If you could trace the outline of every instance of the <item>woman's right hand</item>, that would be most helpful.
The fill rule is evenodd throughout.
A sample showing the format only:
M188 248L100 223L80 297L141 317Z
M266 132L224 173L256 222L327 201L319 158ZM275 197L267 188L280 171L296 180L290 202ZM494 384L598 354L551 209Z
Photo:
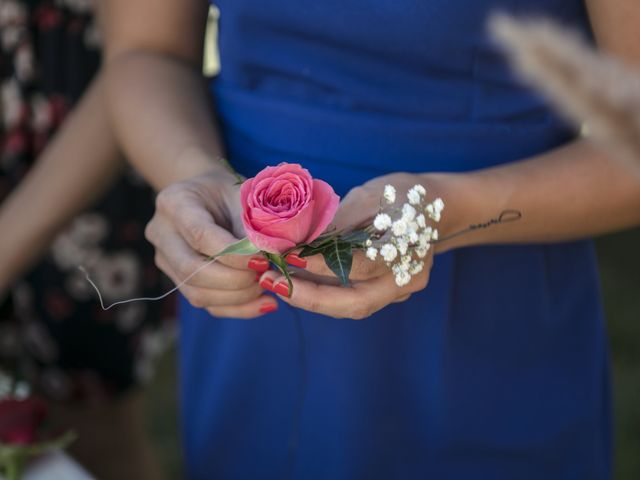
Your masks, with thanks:
M243 236L239 195L239 189L233 176L219 171L212 173L205 173L171 185L160 192L157 197L155 214L147 226L145 234L156 250L155 261L160 269L178 284L203 265L206 257L216 254ZM270 267L265 258L230 255L220 258L188 280L179 290L193 306L205 309L216 317L253 318L277 309L277 302L273 297L265 295L258 283L259 276Z

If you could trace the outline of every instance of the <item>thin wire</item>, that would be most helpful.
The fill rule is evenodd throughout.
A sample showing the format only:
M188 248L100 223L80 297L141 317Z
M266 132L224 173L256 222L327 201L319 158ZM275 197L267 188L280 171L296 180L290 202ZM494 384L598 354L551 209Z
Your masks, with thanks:
M161 295L156 297L138 297L113 303L105 307L102 295L98 287L92 279L87 271L82 265L77 268L84 273L86 279L97 293L103 311L106 311L115 306L140 301L156 301L161 300L178 290L190 280L194 276L208 266L215 262L218 257L215 257L210 259L189 275L172 289Z

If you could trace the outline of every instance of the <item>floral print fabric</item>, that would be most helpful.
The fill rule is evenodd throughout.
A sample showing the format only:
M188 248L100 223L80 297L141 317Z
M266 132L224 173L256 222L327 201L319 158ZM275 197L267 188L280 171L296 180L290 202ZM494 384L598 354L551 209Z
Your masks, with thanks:
M76 217L54 241L48 254L32 273L16 286L11 296L0 306L0 363L29 380L33 388L56 400L97 401L125 391L150 377L154 358L172 340L174 327L172 302L132 303L103 312L93 290L77 268L81 263L89 270L108 302L139 296L157 296L170 286L153 264L153 252L143 235L144 225L153 213L153 192L132 172L127 172L94 208ZM80 96L98 67L100 37L93 14L93 1L86 0L0 0L0 197L0 202L17 185Z

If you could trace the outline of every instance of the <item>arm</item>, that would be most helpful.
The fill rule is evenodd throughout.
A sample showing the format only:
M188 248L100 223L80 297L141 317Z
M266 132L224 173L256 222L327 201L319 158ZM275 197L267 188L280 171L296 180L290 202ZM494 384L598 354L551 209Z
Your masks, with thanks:
M213 255L238 239L241 231L239 191L235 178L220 161L222 150L201 68L204 29L207 18L206 2L199 0L111 0L102 4L105 25L108 113L117 139L133 165L159 191L156 213L146 229L146 236L156 248L156 264L177 284L203 265L203 255ZM204 307L217 316L251 318L276 308L273 298L262 295L254 270L264 271L268 266L266 261L250 260L241 256L226 256L191 278L180 290L195 306Z
M41 255L56 232L76 214L94 201L110 183L121 164L115 141L109 130L102 103L103 80L98 76L43 153L30 173L2 205L0 211L0 294Z
M201 71L204 32L207 16L207 2L190 0L179 2L113 0L102 3L101 12L104 22L107 71L107 93L109 112L114 130L123 149L134 166L156 189L160 190L171 184L205 172L213 172L226 178L232 178L219 161L222 155L222 148L212 113L206 83Z
M499 228L483 230L443 245L443 249L476 244L569 240L606 233L640 224L640 180L627 166L604 153L585 139L526 161L455 177L436 179L452 186L456 193L452 192L448 217L456 222L449 230L455 230L484 218L491 218L503 209L512 208L520 210L523 214L522 220ZM640 22L640 4L633 0L586 0L595 35L600 48L628 61L632 64L640 64L640 46L637 35L637 26Z

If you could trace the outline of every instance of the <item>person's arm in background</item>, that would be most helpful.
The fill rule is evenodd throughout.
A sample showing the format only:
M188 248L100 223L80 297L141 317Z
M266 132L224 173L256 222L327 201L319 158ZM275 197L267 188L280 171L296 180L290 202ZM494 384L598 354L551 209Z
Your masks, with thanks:
M75 215L87 207L103 193L123 164L118 152L116 141L110 131L103 105L103 79L98 75L26 177L0 206L0 298L15 279L25 272L44 252L55 234Z
M202 265L204 256L215 254L238 239L241 232L239 192L235 177L220 160L223 153L205 80L202 75L202 56L208 4L200 0L111 0L101 4L104 23L107 82L107 105L113 131L128 160L159 192L156 212L145 233L156 249L156 263L177 285ZM269 266L264 259L251 261L243 256L225 256L190 279L180 290L194 305L204 307L217 316L250 318L274 309L276 304L272 298L265 296L257 283L255 270L263 271Z

